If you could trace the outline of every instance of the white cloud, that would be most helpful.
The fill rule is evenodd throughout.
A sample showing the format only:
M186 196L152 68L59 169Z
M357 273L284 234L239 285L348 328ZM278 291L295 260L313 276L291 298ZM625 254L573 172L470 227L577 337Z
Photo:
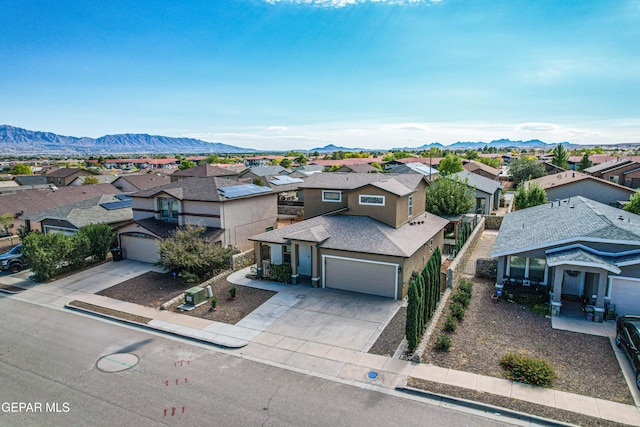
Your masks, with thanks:
M557 125L549 123L541 123L533 122L531 123L523 123L516 126L515 128L517 131L542 132L551 132L557 130Z
M284 133L284 132L288 131L288 127L284 126L271 126L267 128L267 131L277 133Z

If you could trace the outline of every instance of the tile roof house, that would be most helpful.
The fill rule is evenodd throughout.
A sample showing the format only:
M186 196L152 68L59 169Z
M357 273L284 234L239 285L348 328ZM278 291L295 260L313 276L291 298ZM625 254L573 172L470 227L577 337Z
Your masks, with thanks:
M551 293L552 316L560 315L562 307L582 298L589 304L594 306L594 319L602 321L607 307L618 315L640 313L640 229L640 216L579 196L575 196L507 214L504 218L491 254L499 259L497 275L497 287L507 292L536 290L544 294Z
M301 185L305 199L305 220L283 228L250 237L256 244L256 261L259 275L269 277L271 265L291 265L293 283L311 283L316 286L364 293L399 299L405 297L412 272L421 270L437 246L442 250L444 228L449 221L425 212L426 179L420 174L406 175L338 173L313 174Z
M55 185L59 187L67 186L75 179L80 176L86 176L91 174L87 171L79 168L63 168L52 171L46 174L47 183Z
M556 174L549 175L527 181L525 187L534 184L540 185L545 190L548 200L556 200L579 196L583 196L595 201L613 206L617 206L622 202L627 202L635 192L633 189L608 181L575 171L567 171Z
M472 209L471 213L486 215L490 215L492 211L498 209L500 201L501 192L503 187L499 182L471 172L463 171L440 179L444 179L457 177L464 181L466 179L468 185L475 188L475 196L476 202Z
M277 220L277 194L269 188L256 186L252 184L241 184L235 181L216 177L193 177L130 194L133 208L133 222L118 229L118 239L125 258L146 262L156 262L159 256L158 245L160 239L167 237L179 227L190 225L206 227L206 235L211 241L244 250L254 246L247 239L253 235L275 227Z
M56 232L70 235L75 233L79 229L90 224L106 224L117 227L132 220L131 199L121 193L111 195L105 195L60 206L24 216L24 221L30 221L33 228L39 228L43 233ZM38 227L33 227L33 223L38 223Z
M244 167L239 168L235 167L220 167L205 163L194 167L182 170L177 170L171 174L171 183L181 179L192 177L218 177L228 179L233 179L237 180L239 174L248 168Z
M146 173L142 174L133 174L121 176L111 183L112 185L117 188L126 193L140 191L170 183L171 181L170 176L154 173Z

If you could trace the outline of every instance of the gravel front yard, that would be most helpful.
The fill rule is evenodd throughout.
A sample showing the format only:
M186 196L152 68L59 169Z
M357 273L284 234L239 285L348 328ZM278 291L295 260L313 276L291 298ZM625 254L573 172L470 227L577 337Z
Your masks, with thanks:
M169 273L148 272L106 289L96 294L119 300L155 308L181 294L186 290L197 285L184 283L180 278L175 278ZM236 300L229 300L229 289L234 285L223 278L211 284L214 297L218 299L217 311L210 311L210 303L208 302L190 311L183 311L176 308L181 302L172 307L171 310L179 313L225 323L235 324L275 294L274 292L236 285Z
M555 369L557 376L552 385L553 389L629 404L634 403L608 338L552 329L550 320L514 303L503 301L494 304L489 297L494 291L492 283L466 277L474 283L473 296L462 322L455 333L450 334L453 344L448 352L440 352L433 349L433 344L438 335L443 332L444 321L450 310L446 308L422 356L423 361L439 366L491 376L503 378L503 371L499 364L500 357L508 351L526 354L534 357L547 359Z

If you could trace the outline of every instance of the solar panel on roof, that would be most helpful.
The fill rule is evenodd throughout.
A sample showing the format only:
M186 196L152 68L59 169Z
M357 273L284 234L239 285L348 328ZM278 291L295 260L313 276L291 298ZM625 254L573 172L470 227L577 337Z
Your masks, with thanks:
M101 203L100 206L108 210L113 210L120 209L133 206L132 205L132 201L129 197L129 199L125 200L111 202Z
M219 190L222 196L226 198L232 198L241 197L249 195L258 194L271 191L268 187L264 187L253 184L243 184L245 185L240 185L224 187L220 188Z
M126 194L118 194L114 196L120 200L124 200L131 199L131 196L130 196Z

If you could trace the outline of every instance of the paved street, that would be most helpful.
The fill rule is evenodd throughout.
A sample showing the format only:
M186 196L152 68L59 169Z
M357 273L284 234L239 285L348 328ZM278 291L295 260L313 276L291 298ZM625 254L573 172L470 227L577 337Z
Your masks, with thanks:
M351 426L378 425L497 425L497 421L414 400L314 377L232 356L223 352L92 318L0 297L0 321L3 326L0 332L0 426L65 425L345 425ZM126 369L115 373L104 372L95 367L99 359L114 353L132 353L140 359L133 367L111 355L110 367ZM12 411L11 403L31 404L18 413Z

